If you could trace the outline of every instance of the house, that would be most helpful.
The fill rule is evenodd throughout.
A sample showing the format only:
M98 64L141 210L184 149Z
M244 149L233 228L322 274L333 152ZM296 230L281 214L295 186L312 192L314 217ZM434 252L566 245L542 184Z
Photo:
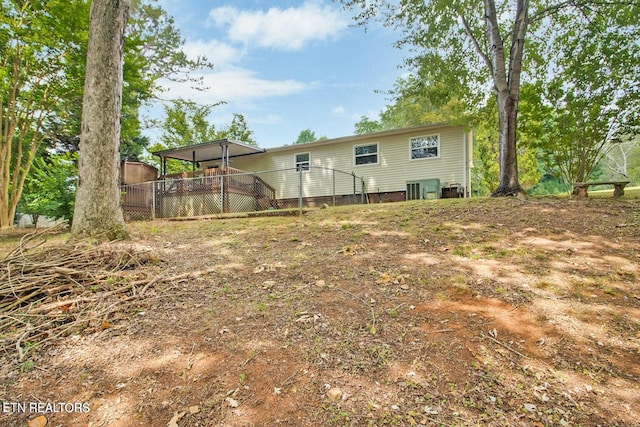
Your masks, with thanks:
M308 202L324 199L332 195L333 187L326 176L335 170L362 177L364 184L364 191L370 202L403 200L420 198L465 197L471 194L470 183L470 168L472 164L472 135L461 127L441 123L385 131L267 149L253 155L233 157L229 159L229 166L244 171L282 171L278 173L260 175L264 180L275 189L277 200L297 198L300 192L296 185L291 185L291 172L302 172L302 197ZM341 179L335 191L338 195L349 195L353 193L353 183L351 179ZM216 161L199 163L205 168L215 165Z
M155 217L190 216L294 207L364 203L447 197L466 197L471 194L470 181L470 169L472 165L472 134L460 126L439 123L318 141L309 143L262 149L226 139L153 152L161 161L160 180L148 185L137 184L123 187L125 214L128 210ZM177 174L166 174L166 161L169 157L192 163L191 171Z

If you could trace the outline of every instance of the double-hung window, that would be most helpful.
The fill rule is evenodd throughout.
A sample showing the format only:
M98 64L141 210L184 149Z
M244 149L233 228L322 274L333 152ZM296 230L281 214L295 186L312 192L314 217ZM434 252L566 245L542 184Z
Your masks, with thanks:
M295 154L295 163L296 171L298 172L305 171L309 171L310 167L310 153L306 152L308 153L301 153Z
M358 145L354 146L354 164L357 165L378 164L378 143L372 143L374 144Z
M439 135L429 135L427 136L416 137L410 139L410 155L412 160L417 159L432 158L436 158L440 156L440 140Z

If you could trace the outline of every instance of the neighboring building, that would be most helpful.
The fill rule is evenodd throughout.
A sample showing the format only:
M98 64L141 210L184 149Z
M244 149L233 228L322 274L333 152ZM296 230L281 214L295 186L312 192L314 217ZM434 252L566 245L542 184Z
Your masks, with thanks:
M48 228L53 227L63 222L63 219L54 219L43 216L36 216L29 214L17 213L15 219L14 223L16 227L21 228ZM34 224L34 218L37 222L37 224Z

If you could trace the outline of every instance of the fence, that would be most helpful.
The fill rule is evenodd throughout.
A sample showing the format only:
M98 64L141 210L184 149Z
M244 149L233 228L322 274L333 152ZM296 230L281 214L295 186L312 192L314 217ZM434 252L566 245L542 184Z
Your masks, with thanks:
M302 165L299 169L294 168L251 173L228 169L224 174L220 168L193 172L181 176L173 175L163 180L121 186L121 205L127 220L186 217L226 213L298 208L320 206L324 204L333 205L359 204L368 202L363 178L340 170Z

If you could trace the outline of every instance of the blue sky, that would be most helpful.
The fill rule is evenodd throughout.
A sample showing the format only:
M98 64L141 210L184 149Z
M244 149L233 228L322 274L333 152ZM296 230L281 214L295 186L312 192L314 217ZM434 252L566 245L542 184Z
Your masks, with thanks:
M354 134L354 123L363 115L375 118L388 102L385 94L375 92L389 90L404 71L397 67L402 64L402 52L391 46L399 35L374 23L366 29L354 26L350 12L341 11L341 5L330 0L288 1L263 0L245 1L160 0L159 4L174 18L186 42L185 51L192 57L203 54L214 64L214 68L201 73L209 90L202 92L194 91L186 85L168 84L169 96L189 99L202 103L225 101L226 105L216 107L210 120L218 127L228 124L234 112L244 115L260 146L266 148L293 143L302 129L311 129L317 136L338 137Z

